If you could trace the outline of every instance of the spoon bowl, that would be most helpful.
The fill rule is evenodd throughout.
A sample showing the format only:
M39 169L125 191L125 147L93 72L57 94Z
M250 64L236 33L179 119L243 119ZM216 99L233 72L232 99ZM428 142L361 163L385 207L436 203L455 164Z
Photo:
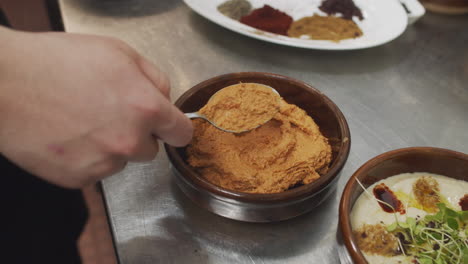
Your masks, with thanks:
M280 94L272 87L267 85L255 83L255 86L260 87L265 87L269 89L277 96L276 100L275 111L270 112L267 118L262 119L257 123L253 126L248 127L248 129L242 129L238 130L228 129L218 124L213 120L205 115L199 112L200 111L189 113L184 113L187 118L193 119L198 118L203 119L208 122L216 128L222 131L230 133L242 133L250 131L255 129L261 126L269 121L278 113L279 109ZM234 84L221 89L212 95L209 99L207 103L213 102L213 98L214 98L222 92L229 88L239 85L240 84ZM239 113L242 110L237 109Z

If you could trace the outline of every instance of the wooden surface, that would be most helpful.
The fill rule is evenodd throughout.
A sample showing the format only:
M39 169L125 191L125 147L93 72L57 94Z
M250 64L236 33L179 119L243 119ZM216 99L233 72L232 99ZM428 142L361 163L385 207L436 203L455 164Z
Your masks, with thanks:
M32 31L36 32L45 31L52 31L52 24L50 20L49 12L46 0L0 0L0 6L8 20L9 23L13 28L26 31Z
M82 190L89 210L89 219L79 240L78 245L82 259L83 264L117 264L107 219L101 194L95 186L91 186Z

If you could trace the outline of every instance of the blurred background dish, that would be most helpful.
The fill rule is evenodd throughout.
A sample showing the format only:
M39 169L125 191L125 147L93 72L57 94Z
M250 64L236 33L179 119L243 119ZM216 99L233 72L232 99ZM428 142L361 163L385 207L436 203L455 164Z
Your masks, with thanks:
M302 214L311 210L327 199L335 188L342 169L348 157L350 146L350 133L345 117L334 103L322 93L306 83L285 76L269 73L247 72L222 75L205 81L186 91L174 104L184 112L191 112L199 110L215 92L227 86L239 83L258 83L267 85L276 89L286 102L296 105L306 111L314 120L320 128L321 133L328 139L332 149L332 158L328 172L312 183L293 188L283 192L266 194L236 192L219 187L202 178L186 161L186 148L176 148L165 144L165 148L173 168L177 184L180 188L190 199L201 207L221 216L233 219L250 222L270 222L288 219Z
M293 38L282 35L275 34L259 30L241 23L224 15L217 10L217 7L227 0L183 0L192 10L211 21L219 25L236 32L247 36L265 41L283 45L312 49L329 50L348 50L368 48L384 44L396 38L404 32L408 24L415 21L424 14L424 9L417 0L403 0L405 7L398 1L390 0L381 0L377 1L367 0L354 0L355 4L361 9L364 19L360 20L355 18L353 20L361 29L363 33L362 37L351 39L347 39L337 42L325 40L316 40ZM266 4L287 14L295 20L315 14L327 15L318 9L322 2L319 0L250 0L253 9L259 8Z
M456 15L468 13L468 1L466 0L420 0L421 4L428 10L432 12L444 14Z

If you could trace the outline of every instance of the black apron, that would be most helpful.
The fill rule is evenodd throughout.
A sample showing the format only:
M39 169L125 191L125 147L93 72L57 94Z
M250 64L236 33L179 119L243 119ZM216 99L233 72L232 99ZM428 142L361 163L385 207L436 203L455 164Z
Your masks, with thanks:
M83 228L87 218L87 209L81 191L62 188L46 182L41 179L30 174L19 168L0 155L0 224L0 262L9 264L18 263L68 263L81 263L77 246L77 240Z

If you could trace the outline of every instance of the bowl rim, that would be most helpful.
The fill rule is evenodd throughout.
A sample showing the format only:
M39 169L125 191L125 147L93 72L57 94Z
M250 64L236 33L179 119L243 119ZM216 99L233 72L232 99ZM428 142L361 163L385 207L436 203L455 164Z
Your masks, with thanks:
M190 166L177 154L175 147L164 144L167 154L174 167L179 170L179 174L191 184L198 186L207 192L217 197L231 199L244 202L261 203L286 202L308 197L313 194L317 193L333 182L343 167L349 155L351 140L350 131L346 120L342 112L334 102L320 91L307 83L279 74L263 72L235 72L216 76L201 82L191 88L178 98L175 104L178 107L191 96L205 87L214 83L226 81L233 79L253 78L257 77L289 82L294 84L299 87L304 88L308 92L317 94L323 98L323 102L330 108L335 115L338 121L341 135L342 135L341 146L337 154L336 159L327 173L323 175L316 181L306 185L279 193L265 194L248 193L233 191L217 186L198 176L190 170ZM178 163L179 167L173 165Z
M468 161L468 155L464 153L448 149L435 147L421 146L416 146L412 147L401 148L385 152L372 158L359 167L348 180L342 193L339 206L339 224L338 229L341 234L342 239L347 251L354 263L361 264L366 264L368 263L364 256L360 250L352 235L352 230L350 220L350 215L347 213L355 203L351 204L350 197L354 188L358 188L358 184L356 178L359 177L382 162L404 154L435 152L447 155L456 158Z

